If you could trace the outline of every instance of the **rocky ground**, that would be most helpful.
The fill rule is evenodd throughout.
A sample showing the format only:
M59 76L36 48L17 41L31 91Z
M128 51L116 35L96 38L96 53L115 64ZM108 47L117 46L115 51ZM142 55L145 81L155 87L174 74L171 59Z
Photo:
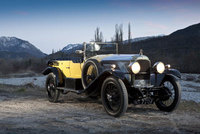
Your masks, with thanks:
M171 113L161 112L153 105L136 105L138 106L130 105L125 115L119 118L112 117L106 114L100 100L93 100L84 98L84 96L80 96L70 93L61 97L60 102L56 103L52 103L48 102L44 88L37 86L32 83L28 83L24 85L10 85L0 84L0 133L7 134L20 134L25 133L29 134L42 133L48 134L63 133L86 133L131 133L178 133L182 134L193 133L200 133L200 103L186 100L182 100L177 110ZM182 80L182 85L185 84L183 90L188 90L187 86L190 87L187 82L194 82L198 84L194 88L196 93L200 92L197 87L199 85L197 81L189 79L186 75L183 82Z

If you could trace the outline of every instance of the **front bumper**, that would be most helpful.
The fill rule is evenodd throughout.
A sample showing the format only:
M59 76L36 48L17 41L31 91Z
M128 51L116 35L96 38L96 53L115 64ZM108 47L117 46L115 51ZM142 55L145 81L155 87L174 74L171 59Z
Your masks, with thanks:
M157 90L163 88L160 86L156 86L151 84L150 80L135 80L132 86L130 87L133 88L140 89L144 89Z

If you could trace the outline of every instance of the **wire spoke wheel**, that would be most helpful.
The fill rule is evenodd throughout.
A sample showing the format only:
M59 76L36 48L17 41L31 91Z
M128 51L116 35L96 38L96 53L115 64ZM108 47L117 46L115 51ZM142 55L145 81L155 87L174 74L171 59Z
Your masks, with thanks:
M48 100L51 102L57 102L60 95L60 90L57 89L55 79L56 76L52 73L50 73L47 78L46 81L46 88Z
M49 83L47 89L48 94L49 98L53 98L55 95L55 89L56 91L55 87L54 82L51 78L51 80L49 80Z
M110 110L116 111L120 108L120 104L121 96L120 97L119 92L115 84L111 82L109 83L108 83L105 90L106 100L107 105Z
M113 77L107 77L103 83L101 91L101 97L102 103L106 112L110 115L117 117L118 117L122 115L126 112L128 105L128 95L127 90L122 80L121 79L117 79Z
M166 90L167 90L169 98L170 99L164 100L162 102L163 104L167 106L169 106L174 102L175 98L175 88L172 84L171 82L167 81L166 80L163 84L163 85L165 89Z
M181 97L181 89L180 85L178 81L175 77L171 76L166 76L163 81L161 85L163 88L160 89L161 94L160 95L158 99L155 103L158 108L163 111L170 112L176 109L180 101Z

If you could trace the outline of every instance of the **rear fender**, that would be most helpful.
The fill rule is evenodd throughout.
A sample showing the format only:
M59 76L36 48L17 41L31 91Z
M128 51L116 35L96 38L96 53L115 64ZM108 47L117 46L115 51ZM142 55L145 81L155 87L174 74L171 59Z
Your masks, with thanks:
M63 84L63 78L62 73L60 69L55 67L48 67L41 73L44 75L48 75L49 73L53 73L56 77L56 84L57 86L61 84Z

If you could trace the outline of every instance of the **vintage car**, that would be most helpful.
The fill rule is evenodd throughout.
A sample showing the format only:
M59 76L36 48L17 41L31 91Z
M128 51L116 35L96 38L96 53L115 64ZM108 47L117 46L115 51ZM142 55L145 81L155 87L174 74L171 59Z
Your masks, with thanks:
M60 93L66 94L69 92L73 92L78 94L82 94L88 97L95 98L101 98L102 103L105 110L109 115L116 117L123 115L126 111L129 104L151 104L155 103L158 108L163 111L170 112L174 110L178 106L181 96L181 88L178 80L181 76L180 71L170 68L170 65L165 65L161 62L157 62L151 67L151 62L147 56L143 55L142 51L138 54L118 54L118 45L115 43L102 43L92 42L90 43L83 43L83 50L76 50L76 54L79 55L79 58L65 59L55 60L51 60L48 62L48 66L43 72L44 75L48 75L46 81L46 85L47 95L50 102L57 102L59 98Z

